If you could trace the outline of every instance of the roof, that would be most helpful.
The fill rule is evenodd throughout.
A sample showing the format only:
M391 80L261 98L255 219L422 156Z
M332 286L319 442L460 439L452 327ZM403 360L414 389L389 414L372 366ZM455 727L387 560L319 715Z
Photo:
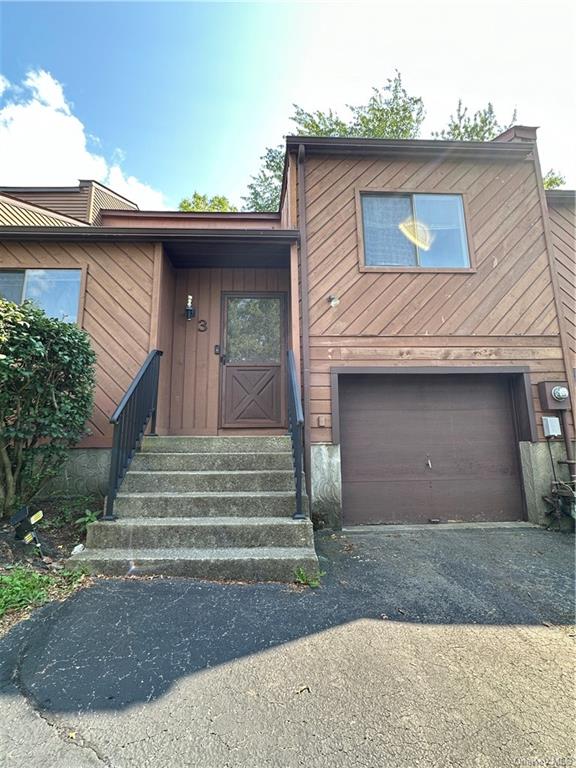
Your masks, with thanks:
M576 203L576 190L568 190L553 189L549 190L546 190L546 198L549 203L555 205L561 205L574 206Z
M87 227L85 223L73 218L17 199L8 195L0 194L0 228L7 227L52 227L56 228L69 227Z
M490 141L486 142L468 141L412 140L398 140L330 137L286 136L287 151L298 151L300 146L303 146L307 154L345 154L395 156L410 155L414 157L432 157L440 155L478 159L498 159L502 158L519 159L530 154L536 143L532 141Z

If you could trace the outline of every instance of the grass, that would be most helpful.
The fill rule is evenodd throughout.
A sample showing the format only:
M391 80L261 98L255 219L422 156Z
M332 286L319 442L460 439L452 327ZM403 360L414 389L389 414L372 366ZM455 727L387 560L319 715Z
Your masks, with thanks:
M7 567L4 572L0 573L0 618L10 613L20 611L24 609L36 607L51 600L64 598L68 596L86 580L87 576L84 572L75 570L63 570L55 572L41 572L31 567L22 565L17 565L13 567Z

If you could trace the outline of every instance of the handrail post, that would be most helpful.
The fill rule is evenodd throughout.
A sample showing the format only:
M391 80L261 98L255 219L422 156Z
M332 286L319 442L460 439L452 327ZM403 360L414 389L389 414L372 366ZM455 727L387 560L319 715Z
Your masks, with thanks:
M157 436L156 429L157 406L158 394L159 372L159 366L160 358L159 356L155 358L154 375L153 403L152 407L153 407L151 419L151 423L150 436Z
M288 386L289 390L288 405L289 426L291 439L296 491L296 508L292 518L298 520L307 519L303 508L302 489L302 478L303 466L302 462L303 446L303 431L304 417L296 372L294 352L288 349Z
M111 521L117 519L113 512L114 502L116 497L120 458L121 430L116 422L113 429L113 445L111 455L107 495L106 500L105 512L101 519L105 521Z

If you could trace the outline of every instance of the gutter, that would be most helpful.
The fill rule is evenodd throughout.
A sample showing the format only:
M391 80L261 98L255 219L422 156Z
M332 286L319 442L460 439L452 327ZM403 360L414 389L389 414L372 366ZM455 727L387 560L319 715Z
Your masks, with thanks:
M50 240L69 241L113 241L117 240L130 241L191 242L207 243L214 242L278 243L288 243L297 242L301 236L299 230L243 229L201 229L125 227L0 227L0 240L11 241L19 240L32 241Z
M286 138L287 150L297 151L302 145L308 154L349 154L390 156L435 157L443 156L469 158L502 159L521 159L531 155L536 145L533 141L510 142L492 142L417 140L357 139L328 137L306 137L296 136Z

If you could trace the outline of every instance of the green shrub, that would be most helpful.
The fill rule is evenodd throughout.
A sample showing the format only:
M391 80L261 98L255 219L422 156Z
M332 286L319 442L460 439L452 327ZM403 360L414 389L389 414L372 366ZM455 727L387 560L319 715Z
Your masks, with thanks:
M91 348L88 335L75 325L51 318L31 302L19 305L0 299L0 516L7 516L32 499L44 485L58 473L66 459L68 452L86 433L85 424L91 413L93 405L95 355Z

